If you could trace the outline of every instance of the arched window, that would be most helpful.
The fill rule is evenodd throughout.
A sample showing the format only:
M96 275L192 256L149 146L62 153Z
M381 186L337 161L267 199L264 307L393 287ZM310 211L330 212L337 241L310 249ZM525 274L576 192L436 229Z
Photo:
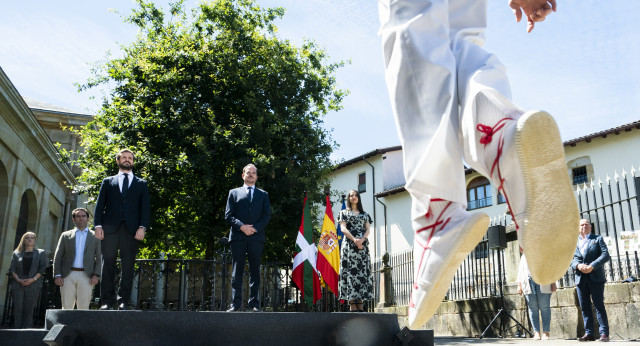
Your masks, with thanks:
M468 210L476 209L492 205L492 188L490 182L487 178L483 177L477 177L470 182L467 187L467 192Z
M32 189L27 189L23 194L21 200L19 216L16 231L15 239L13 248L15 249L18 245L22 235L28 231L37 232L35 228L36 224L37 210L35 195Z

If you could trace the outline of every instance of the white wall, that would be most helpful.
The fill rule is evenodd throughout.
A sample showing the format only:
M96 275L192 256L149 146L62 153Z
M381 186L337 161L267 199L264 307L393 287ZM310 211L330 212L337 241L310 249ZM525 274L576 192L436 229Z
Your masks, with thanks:
M331 188L332 194L336 192L346 195L352 189L357 190L358 184L358 177L360 173L366 173L366 191L361 194L361 199L364 210L370 215L374 222L372 226L372 233L369 237L369 241L370 251L374 260L381 256L380 242L385 240L381 238L380 226L384 231L383 208L379 203L374 203L374 193L382 192L382 156L378 155L367 159L371 166L363 160L347 166L333 172L328 176L331 181ZM332 206L335 219L340 211L342 203L339 197L332 195ZM375 187L373 183L374 169L375 171Z
M402 150L397 150L388 152L383 155L383 190L387 190L393 188L405 185L405 180L403 170L403 163Z
M640 155L638 155L638 148L640 148L640 130L634 129L627 132L622 132L618 135L610 134L605 138L599 137L592 139L590 143L583 141L578 143L573 147L569 146L565 146L565 153L567 161L570 161L580 157L587 156L589 157L593 166L595 179L600 178L604 181L608 174L612 179L615 170L620 174L624 168L628 174L632 165L637 169L640 167Z

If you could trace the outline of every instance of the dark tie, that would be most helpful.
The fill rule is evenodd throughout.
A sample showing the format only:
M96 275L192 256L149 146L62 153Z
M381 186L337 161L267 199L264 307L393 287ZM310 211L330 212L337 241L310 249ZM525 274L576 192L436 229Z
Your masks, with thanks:
M126 173L124 173L124 178L122 188L122 195L126 197L127 192L129 187L129 181L128 174Z
M252 201L252 187L247 187L248 191L249 199L250 204Z

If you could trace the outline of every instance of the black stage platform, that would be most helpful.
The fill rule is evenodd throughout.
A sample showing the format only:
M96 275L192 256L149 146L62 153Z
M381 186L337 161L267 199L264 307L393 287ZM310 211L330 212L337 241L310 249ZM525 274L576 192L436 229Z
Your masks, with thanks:
M400 330L396 314L297 312L260 313L242 312L207 312L145 311L48 310L46 316L46 336L43 340L50 345L254 345L275 345L280 346L293 345L312 346L347 345L351 346L396 345L433 345L433 331L422 330L418 331ZM21 331L7 330L0 330L3 345L30 345L23 341L42 340L43 330L25 330L24 339L18 336ZM30 331L38 332L29 338L25 335Z

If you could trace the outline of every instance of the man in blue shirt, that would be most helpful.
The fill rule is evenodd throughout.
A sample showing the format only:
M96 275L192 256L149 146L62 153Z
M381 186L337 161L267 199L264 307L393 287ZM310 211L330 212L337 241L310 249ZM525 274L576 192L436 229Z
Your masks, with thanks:
M94 286L98 283L101 272L101 242L95 236L95 232L88 229L89 211L84 208L78 208L72 211L72 219L77 228L62 233L57 246L54 257L54 283L60 287L62 304L62 308L71 310L76 306L78 310L88 310Z

